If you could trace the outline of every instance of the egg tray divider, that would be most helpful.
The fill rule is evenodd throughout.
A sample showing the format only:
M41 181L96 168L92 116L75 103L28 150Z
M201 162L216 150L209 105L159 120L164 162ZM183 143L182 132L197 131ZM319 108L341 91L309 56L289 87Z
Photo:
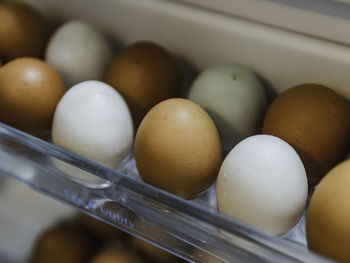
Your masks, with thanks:
M41 139L35 137L0 122L0 174L20 181L37 191L66 204L133 235L137 236L174 254L186 260L197 262L210 259L216 262L332 262L301 247L281 238L266 235L238 221L220 214L204 206L188 200L183 199L147 184L138 179L127 175L125 169L117 171L94 162ZM78 168L111 182L108 187L100 189L88 187L74 180L57 169L52 163L51 158L56 158ZM230 233L230 237L222 231Z

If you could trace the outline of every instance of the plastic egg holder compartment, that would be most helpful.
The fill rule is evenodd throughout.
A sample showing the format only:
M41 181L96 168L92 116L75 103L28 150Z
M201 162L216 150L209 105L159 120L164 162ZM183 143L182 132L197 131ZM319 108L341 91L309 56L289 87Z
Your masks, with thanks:
M106 188L110 185L107 180L102 180L95 176L93 176L85 171L83 171L79 168L73 166L67 163L63 162L59 160L54 161L55 164L59 163L58 168L59 168L74 180L79 182L88 187L97 188ZM216 210L215 186L213 187L205 193L198 197L194 202L197 202L212 209L212 210ZM134 177L139 177L134 163L130 156L122 163L120 169L125 173ZM190 79L195 76L185 76L185 79ZM300 229L296 229L297 232L300 232ZM292 236L294 234L286 234ZM298 236L297 239L301 239ZM112 178L107 178L110 180ZM115 179L111 181L115 181Z
M56 171L59 175L63 171L68 178L72 179L77 182L90 188L101 189L109 189L113 192L113 184L108 181L115 182L120 180L114 177L113 172L109 175L103 173L99 173L99 169L92 171L91 170L85 171L80 168L73 166L66 162L52 158L52 159L55 164L61 171ZM210 190L200 196L195 200L190 202L198 203L202 206L207 206L212 210L216 210L216 205L215 190L213 186ZM126 158L119 168L128 175L130 175L138 177L138 174L135 170L135 166L130 156ZM72 202L84 203L83 199L78 198L78 199L70 197L75 200ZM65 198L69 195L69 191L64 191ZM105 179L101 179L90 173L95 174L104 178ZM295 228L295 232L300 232L300 228ZM287 235L292 236L296 236L293 234L288 233ZM300 223L298 226L302 228L303 227ZM185 78L191 78L189 75ZM162 190L157 189L158 192ZM301 239L298 236L297 239ZM235 240L235 237L232 238Z
M87 172L80 169L68 163L52 158L54 163L60 170L64 172L72 179L88 187L101 189L106 188L108 189L109 187L113 188L112 184L109 183L108 180L115 182L116 178L112 178L113 175L106 177L102 180L95 176L93 176ZM208 192L197 198L193 203L198 203L203 206L207 206L215 211L216 205L215 190L213 186ZM135 174L135 164L130 160L125 159L123 163L121 169L123 169L126 174L132 174L137 177L138 176L137 171ZM185 79L190 79L195 76L185 76ZM78 199L78 202L82 202L80 199ZM98 172L92 172L95 173L98 175ZM67 190L64 194L66 195ZM185 72L187 70L182 70Z
M144 237L156 244L169 249L181 257L190 260L197 260L202 258L221 260L228 262L236 261L241 262L255 259L266 263L273 258L282 259L316 260L323 262L321 258L311 254L301 247L292 245L278 238L265 235L233 219L220 215L212 208L204 207L209 204L208 200L213 200L213 192L209 191L198 199L191 201L187 201L144 183L139 180L105 167L69 152L61 148L21 132L4 124L0 123L0 135L2 140L9 139L16 147L7 148L3 143L0 149L2 164L0 168L1 172L17 179L44 193L71 205L81 210L132 234ZM88 188L67 178L53 166L48 156L59 159L111 182L110 188L102 189L94 189ZM27 176L20 167L32 170L31 176ZM219 228L232 234L234 238L225 236ZM271 249L275 252L271 255Z

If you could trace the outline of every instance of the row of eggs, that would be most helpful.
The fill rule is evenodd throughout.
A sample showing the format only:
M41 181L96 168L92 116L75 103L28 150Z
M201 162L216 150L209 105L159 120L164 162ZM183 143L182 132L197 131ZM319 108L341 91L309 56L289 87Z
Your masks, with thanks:
M46 32L40 37L36 35L46 30L45 24L37 13L24 5L5 1L0 4L0 17L4 18L0 28L0 39L11 39L0 44L0 57L5 61L10 61L0 68L0 120L39 136L52 126L52 139L54 143L98 162L114 168L131 152L134 128L138 127L134 146L136 164L142 179L149 183L186 198L192 198L209 187L219 174L217 182L217 198L219 210L272 234L284 233L297 222L305 206L308 189L306 175L312 188L330 169L344 158L349 148L350 110L348 103L339 95L329 88L314 84L305 84L294 87L281 94L270 106L264 118L267 102L263 88L255 74L247 68L236 65L221 65L206 70L199 75L192 85L187 99L168 99L180 96L181 78L175 61L165 49L156 44L148 42L138 42L127 47L112 60L112 49L102 34L92 27L80 21L71 21L60 27L52 36L46 48ZM337 175L325 177L311 200L307 221L308 242L312 249L343 260L350 260L347 255L331 246L319 244L320 237L327 240L327 228L333 235L328 235L330 242L345 242L343 237L335 234L350 228L343 219L346 201L343 189L347 179ZM45 62L32 58L11 59L23 56L38 56L45 53ZM229 152L221 166L222 148ZM335 207L342 207L341 211L325 210L331 204ZM344 174L344 170L337 167L329 173ZM248 137L259 132L263 118L262 133L271 134ZM28 43L35 40L42 41L45 45ZM19 31L17 25L29 28ZM34 46L35 52L26 50ZM65 86L72 87L66 92ZM339 167L349 167L346 163Z

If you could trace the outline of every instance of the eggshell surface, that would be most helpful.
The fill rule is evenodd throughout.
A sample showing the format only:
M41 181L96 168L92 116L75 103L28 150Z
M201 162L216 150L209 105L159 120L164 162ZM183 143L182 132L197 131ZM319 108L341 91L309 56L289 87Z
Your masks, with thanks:
M135 154L136 165L142 179L147 182L172 193L187 198L193 197L206 189L215 181L221 160L221 146L219 136L214 123L207 113L199 106L193 102L185 99L168 99L158 104L149 111L141 123L136 135L134 152Z
M68 21L59 28L57 30L51 38L47 47L45 57L46 61L56 69L60 73L66 84L69 87L82 81L89 80L102 80L112 57L112 49L107 41L99 31L90 25L84 22L76 20Z
M219 132L224 151L229 151L241 140L257 132L261 126L266 107L266 96L262 86L258 78L251 70L239 65L227 65L215 66L205 70L199 75L192 85L189 94L188 98L202 106L208 112L215 122Z
M169 52L159 45L151 42L137 42L128 46L117 55L113 60L108 70L106 77L106 82L115 88L125 99L130 109L136 125L138 125L147 112L155 105L163 100L174 97L179 97L181 90L181 80L179 70L175 60L169 53Z
M308 246L312 250L341 262L350 262L350 199L350 159L338 165L329 172L321 181L313 194L308 208L306 220L306 231Z
M110 167L117 168L127 155L130 153L133 139L133 129L132 120L127 105L121 96L111 87L103 82L95 81L86 81L76 85L69 89L58 105L54 116L52 132L52 138L54 143L73 152Z
M47 22L43 16L30 6L23 3L11 1L2 1L0 4L0 16L1 20L0 27L0 57L7 61L16 58L25 56L36 57L42 57L44 53L46 44L49 37L50 31Z
M217 181L217 199L219 211L251 225L269 234L279 234L283 233L295 225L301 217L306 202L308 190L305 170L301 160L298 155L292 147L282 140L276 137L267 135L256 135L245 139L235 146L225 159L220 169Z
M54 112L59 101L66 91L62 81L60 77L53 68L46 63L38 59L32 58L19 58L11 61L0 68L0 120L19 129L39 135L50 129Z
M348 102L342 97L330 88L316 84L303 84L291 88L279 95L271 105L266 114L263 126L263 133L276 136L284 140L294 147L300 156L304 164L307 174L310 186L315 185L332 167L345 158L350 146L350 107Z

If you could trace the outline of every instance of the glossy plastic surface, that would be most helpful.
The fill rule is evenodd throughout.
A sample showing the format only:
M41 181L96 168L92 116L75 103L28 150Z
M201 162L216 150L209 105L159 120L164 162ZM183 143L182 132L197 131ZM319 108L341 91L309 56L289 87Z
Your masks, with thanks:
M187 260L197 262L250 262L328 262L327 260L309 252L302 246L277 237L267 236L239 222L221 215L216 212L205 199L210 200L210 191L199 200L187 201L144 183L137 178L133 159L123 165L121 171L115 171L74 154L52 144L0 123L0 174L19 180L40 192L59 200L115 226L125 231L145 239ZM101 188L86 186L81 182L77 182L71 177L63 173L53 165L52 158L56 158L96 176L111 182L108 186Z

